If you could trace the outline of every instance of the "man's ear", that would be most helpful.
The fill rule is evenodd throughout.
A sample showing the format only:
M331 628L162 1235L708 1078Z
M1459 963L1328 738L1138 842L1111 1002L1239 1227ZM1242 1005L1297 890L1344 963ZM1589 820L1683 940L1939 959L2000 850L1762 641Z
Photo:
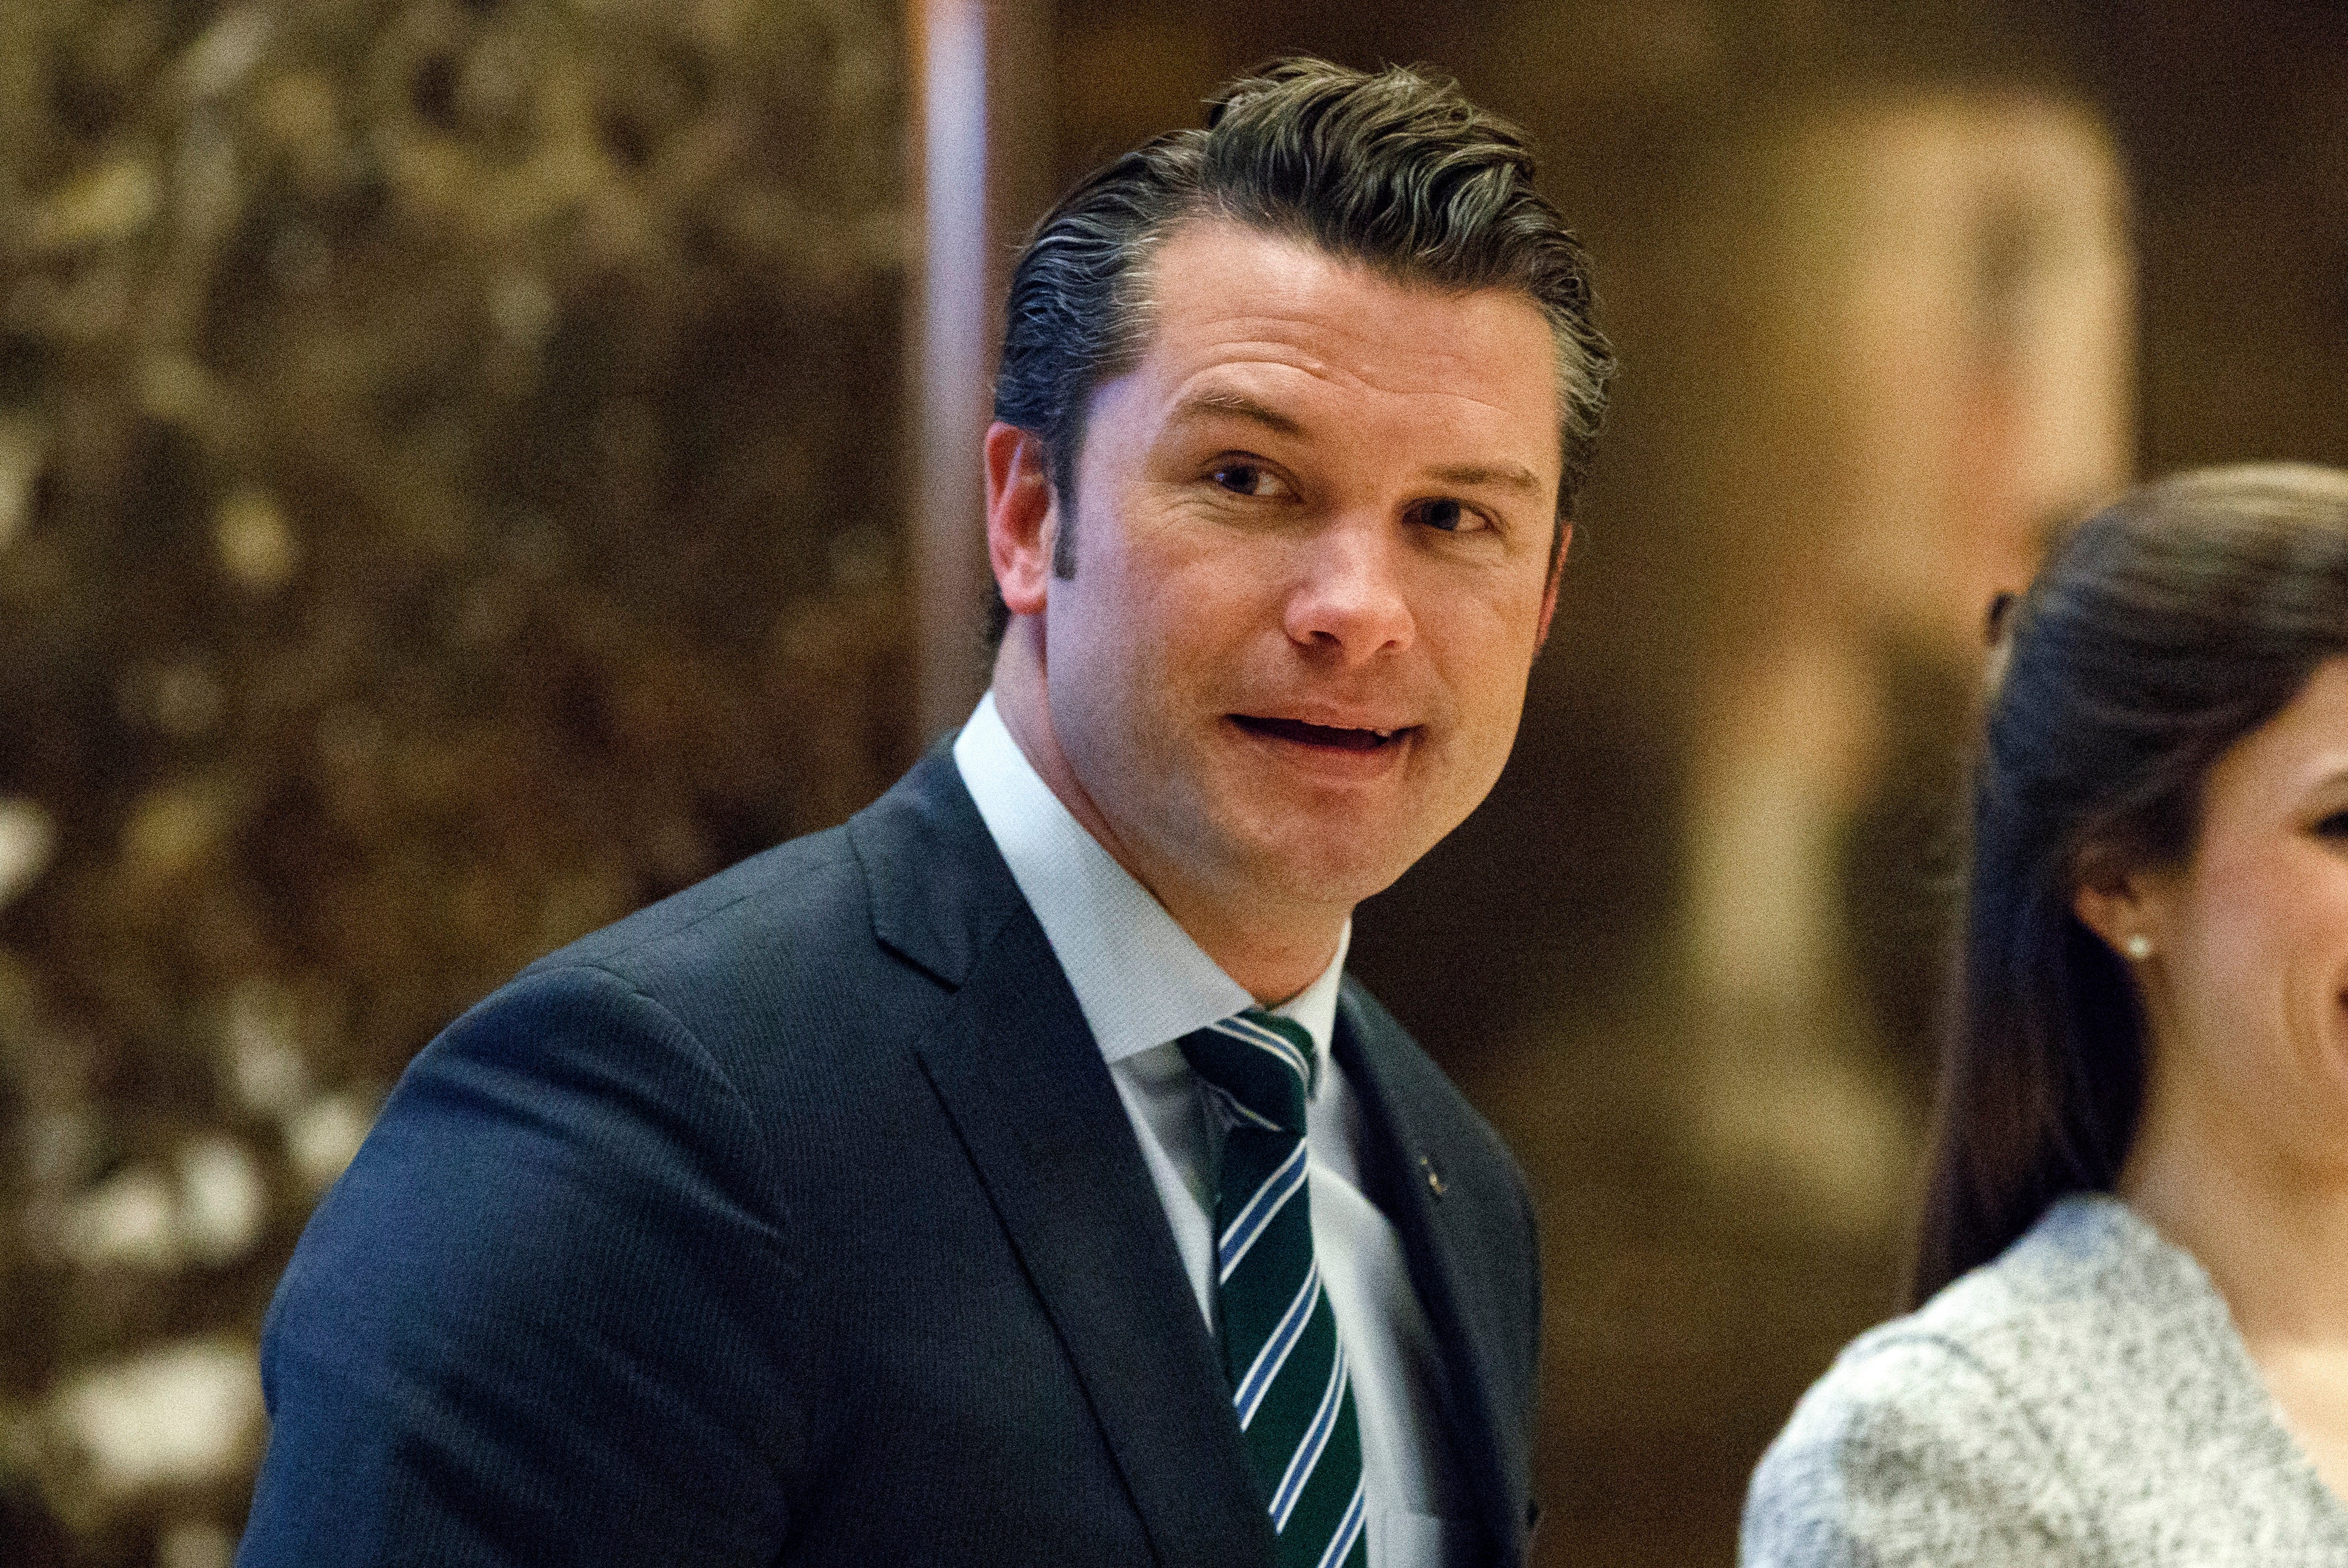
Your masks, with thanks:
M1572 538L1573 525L1570 521L1560 518L1559 521L1560 535L1548 575L1540 609L1535 648L1536 654L1544 645L1550 633L1560 593L1563 568Z
M2166 899L2158 879L2152 872L2127 870L2108 856L2091 855L2082 867L2072 909L2083 923L2124 960L2140 961L2158 949Z
M1040 615L1045 604L1055 538L1060 523L1043 441L1035 433L998 421L989 426L984 443L989 556L993 573L1006 606L1015 615Z

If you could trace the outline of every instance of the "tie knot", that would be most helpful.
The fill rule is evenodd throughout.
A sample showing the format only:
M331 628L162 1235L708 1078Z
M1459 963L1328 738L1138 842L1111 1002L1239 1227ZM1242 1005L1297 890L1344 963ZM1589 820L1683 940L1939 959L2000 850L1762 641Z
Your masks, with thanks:
M1179 1046L1194 1071L1224 1099L1237 1121L1256 1123L1300 1137L1305 1131L1305 1101L1315 1074L1314 1047L1309 1031L1295 1022L1259 1009L1250 1009L1183 1037Z

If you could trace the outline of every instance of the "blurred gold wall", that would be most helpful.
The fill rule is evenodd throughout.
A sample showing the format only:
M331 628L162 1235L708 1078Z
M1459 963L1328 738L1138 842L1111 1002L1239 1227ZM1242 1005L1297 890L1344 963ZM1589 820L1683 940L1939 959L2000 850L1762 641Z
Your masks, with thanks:
M210 1568L233 1538L259 1435L250 1346L294 1235L403 1063L449 1016L545 947L774 840L839 820L910 760L922 632L911 623L907 333L915 245L905 15L870 0L0 1L0 1562ZM2129 472L2260 455L2348 461L2348 34L2317 0L2132 6L1487 0L1451 8L1217 0L1168 11L1069 0L1024 10L1004 71L1051 167L1005 189L1042 190L1196 110L1214 82L1277 51L1438 62L1538 135L1551 190L1591 242L1625 371L1516 760L1483 812L1360 917L1354 963L1520 1148L1543 1206L1550 1294L1539 1559L1546 1564L1727 1562L1745 1471L1837 1345L1893 1305L1955 848L1950 832L1983 593L2024 569L2045 527Z
M670 5L21 2L0 6L0 1563L219 1563L242 1520L261 1427L251 1357L261 1312L303 1221L407 1058L449 1017L530 956L770 842L843 818L908 762L899 419L906 257L902 19L873 0L706 0Z

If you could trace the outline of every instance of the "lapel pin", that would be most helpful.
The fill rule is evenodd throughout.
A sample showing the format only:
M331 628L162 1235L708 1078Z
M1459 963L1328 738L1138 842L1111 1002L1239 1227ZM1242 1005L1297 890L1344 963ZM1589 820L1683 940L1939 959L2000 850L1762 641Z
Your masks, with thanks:
M1419 1161L1428 1189L1435 1197L1440 1198L1446 1193L1447 1184L1438 1168L1430 1156L1421 1156Z

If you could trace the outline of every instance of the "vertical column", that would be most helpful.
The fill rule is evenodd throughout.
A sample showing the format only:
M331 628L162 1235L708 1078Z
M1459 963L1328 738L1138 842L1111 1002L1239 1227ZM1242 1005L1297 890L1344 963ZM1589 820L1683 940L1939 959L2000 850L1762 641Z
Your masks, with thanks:
M984 545L981 452L1005 282L1019 237L1040 207L1046 184L1048 127L1044 46L1049 31L1040 0L913 0L910 20L916 57L919 183L922 205L922 263L913 338L914 506L911 554L918 655L916 721L922 744L962 720L985 685L988 665L983 635L989 579Z

